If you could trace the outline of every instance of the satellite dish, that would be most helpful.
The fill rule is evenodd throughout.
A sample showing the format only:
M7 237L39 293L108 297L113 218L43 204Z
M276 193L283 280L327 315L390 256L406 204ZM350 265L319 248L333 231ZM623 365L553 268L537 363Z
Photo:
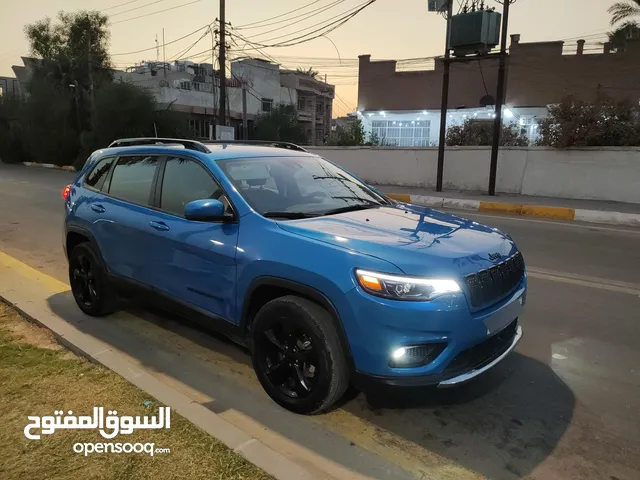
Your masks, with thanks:
M485 107L488 106L494 106L495 104L495 100L493 96L489 95L484 95L486 96L481 97L480 102L479 100L480 105Z

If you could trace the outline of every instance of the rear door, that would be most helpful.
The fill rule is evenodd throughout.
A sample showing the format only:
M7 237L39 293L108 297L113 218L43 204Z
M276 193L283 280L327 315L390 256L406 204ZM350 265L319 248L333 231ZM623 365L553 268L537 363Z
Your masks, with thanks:
M231 214L233 210L224 191L211 172L197 160L175 156L166 158L163 171L159 176L156 198L156 210L150 212L151 229L147 244L147 257L151 256L149 264L149 282L157 289L184 303L201 308L217 316L227 319L234 318L236 266L236 249L238 238L238 223L208 222L191 221L184 218L184 207L191 201L211 198L221 200Z
M140 282L144 282L149 253L148 245L150 233L149 222L149 213L153 198L153 192L161 156L153 155L139 155L135 156L119 156L112 167L100 190L89 202L93 225L92 230L109 271L114 274Z

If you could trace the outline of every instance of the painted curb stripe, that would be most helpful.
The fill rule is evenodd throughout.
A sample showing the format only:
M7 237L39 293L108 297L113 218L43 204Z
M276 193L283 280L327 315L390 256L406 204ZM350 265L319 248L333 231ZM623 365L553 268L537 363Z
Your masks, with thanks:
M407 203L412 203L437 208L448 208L462 210L499 213L512 215L559 219L565 220L620 225L627 225L640 227L640 214L625 213L619 212L576 209L559 207L504 203L440 197L391 193L386 193L388 197Z

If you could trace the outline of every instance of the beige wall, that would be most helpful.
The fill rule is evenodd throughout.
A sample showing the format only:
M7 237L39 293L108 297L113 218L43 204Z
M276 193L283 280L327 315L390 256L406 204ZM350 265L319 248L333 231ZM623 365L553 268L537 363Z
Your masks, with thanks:
M628 147L590 148L562 150L550 148L533 147L529 148L502 148L499 153L496 188L497 192L576 199L592 199L636 203L640 204L640 148ZM437 148L410 149L405 148L347 147L312 147L311 151L336 163L369 183L378 184L435 188L437 164ZM488 187L491 148L487 147L447 147L443 177L445 188L472 191L486 191Z
M563 55L563 42L519 43L517 35L513 35L509 51L509 64L507 86L507 106L542 106L559 102L564 95L573 94L586 99L592 98L599 87L615 99L631 98L635 103L640 97L640 40L629 42L626 53L575 54ZM403 110L440 109L443 65L441 60L435 61L435 70L411 72L396 72L396 61L371 61L371 55L362 55L359 62L358 111L382 110L386 111ZM497 59L493 58L452 64L448 108L471 107L481 106L480 99L488 93L495 97L497 82Z

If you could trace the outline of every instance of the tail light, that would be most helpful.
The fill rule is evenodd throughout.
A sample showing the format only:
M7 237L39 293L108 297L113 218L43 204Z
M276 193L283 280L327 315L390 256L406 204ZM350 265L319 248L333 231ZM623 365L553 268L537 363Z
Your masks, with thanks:
M67 199L70 193L70 185L66 185L68 186L65 186L63 192L62 191L62 196L64 200L68 200Z

